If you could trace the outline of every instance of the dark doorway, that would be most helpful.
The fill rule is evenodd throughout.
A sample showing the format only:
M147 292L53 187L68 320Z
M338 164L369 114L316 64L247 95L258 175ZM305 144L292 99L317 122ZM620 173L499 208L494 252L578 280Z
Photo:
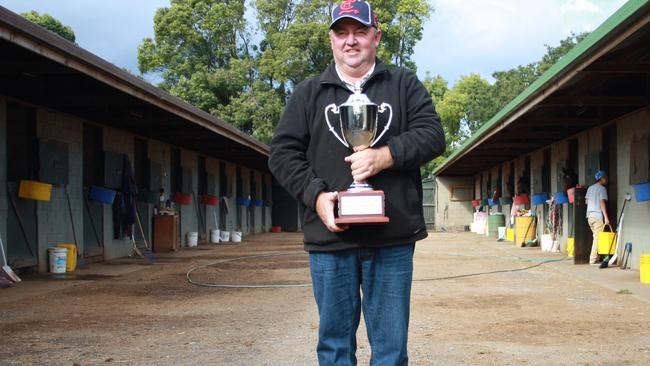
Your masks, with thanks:
M88 258L93 257L99 257L103 255L103 239L104 235L103 220L103 205L98 202L89 200L88 195L91 185L104 186L104 166L103 133L101 127L88 124L83 124L83 180L84 200L83 229L84 257Z
M151 167L148 150L148 141L140 138L134 138L134 176L136 183L139 192L148 192L151 185ZM150 228L152 223L151 212L151 204L148 202L144 202L138 199L137 206L138 214L142 228L148 243L151 243L151 239ZM135 239L137 241L143 241L142 233L137 228L134 233Z
M568 143L567 171L566 176L565 183L568 187L567 188L575 187L578 182L579 160L579 144L578 139L571 139ZM568 237L574 237L575 230L574 213L574 204L568 204Z
M208 175L206 167L206 160L204 156L198 156L197 163L197 199L199 200L196 204L200 213L197 219L201 221L198 224L199 229L203 231L201 236L210 234L207 231L207 221L206 219L207 209L206 205L200 203L200 197L204 195L208 194Z
M261 210L262 217L261 221L262 225L262 232L266 232L266 213L268 197L268 190L267 183L265 177L262 177L262 183L261 181L262 189L262 198L263 204Z
M226 170L226 166L224 162L219 162L219 193L220 197L229 197L228 190L228 178ZM219 206L219 213L220 211L219 220L220 230L226 230L226 222L227 216L226 205L221 202Z
M180 150L175 148L170 148L170 199L173 203L175 193L182 192L183 182L183 169L181 163L181 154ZM176 204L176 212L178 216L179 222L179 228L182 228L182 212L180 204ZM178 243L182 243L182 230L178 230Z
M243 197L243 185L241 173L241 168L237 166L236 171L236 189L235 196L237 200L241 197ZM236 205L236 227L238 231L243 231L242 227L241 206L238 202Z
M248 227L250 232L253 233L255 232L255 214L256 206L252 204L248 208L248 214L249 218ZM255 174L252 170L250 173L250 196L251 200L256 199L257 197L257 186L255 178Z
M7 260L11 266L17 268L32 267L38 264L37 206L36 201L18 198L19 181L36 179L38 163L38 142L36 136L36 110L32 108L9 103L7 107L7 127L6 131L7 151L7 193L9 197L7 221Z

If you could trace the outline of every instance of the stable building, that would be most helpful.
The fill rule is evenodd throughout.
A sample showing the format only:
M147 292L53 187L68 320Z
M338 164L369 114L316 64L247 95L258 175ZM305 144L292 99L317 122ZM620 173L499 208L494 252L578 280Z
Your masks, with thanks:
M93 262L133 255L131 229L140 246L143 242L137 222L131 227L120 224L124 218L137 212L146 237L156 250L155 227L154 212L161 187L177 214L176 226L157 234L184 247L193 232L206 241L214 230L245 235L268 231L271 225L272 178L267 168L268 147L220 120L157 88L68 41L0 6L0 163L0 234L12 268L32 268L47 271L47 249L61 243L77 243L80 258Z
M593 238L585 218L584 192L594 181L594 173L604 169L608 174L608 211L613 225L622 208L627 192L633 196L626 206L624 224L619 233L622 243L632 242L631 267L638 269L640 254L650 253L650 203L647 199L650 179L650 5L647 0L631 0L536 81L500 111L435 170L435 229L440 230L466 230L472 221L475 210L472 201L484 211L503 213L508 223L516 196L544 197L543 201L556 196L559 200L556 229L560 250L565 251L570 238L574 241L577 263L584 263ZM521 207L532 208L538 217L533 237L540 237L547 232L545 224L551 207L545 202L535 205L529 198ZM567 191L576 198L571 203L564 203Z

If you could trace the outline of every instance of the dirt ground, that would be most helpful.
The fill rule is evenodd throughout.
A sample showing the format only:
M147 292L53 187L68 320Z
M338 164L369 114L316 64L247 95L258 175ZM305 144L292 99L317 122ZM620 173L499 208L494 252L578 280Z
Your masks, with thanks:
M159 258L153 265L138 259L125 259L96 266L109 275L94 275L89 268L65 280L42 275L27 277L25 283L0 291L0 365L110 365L316 365L315 347L318 322L316 309L310 288L252 289L210 288L191 285L186 278L187 271L198 266L249 255L283 254L283 256L233 260L197 269L192 275L194 281L246 284L309 284L308 257L302 250L300 233L252 235L239 245L206 245ZM432 233L428 239L419 243L416 250L410 331L409 350L411 365L650 365L650 309L648 301L625 291L615 292L560 270L567 262L548 263L527 270L439 280L444 277L533 266L541 261L561 257L490 241L469 233ZM358 364L368 364L370 352L362 322L359 332Z

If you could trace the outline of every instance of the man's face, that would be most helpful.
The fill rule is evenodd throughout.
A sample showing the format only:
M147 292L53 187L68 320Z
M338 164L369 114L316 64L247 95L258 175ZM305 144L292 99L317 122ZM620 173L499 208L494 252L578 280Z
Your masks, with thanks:
M376 55L376 50L379 44L381 37L381 31L373 27L368 27L352 19L340 19L333 27L330 31L330 37L333 54L336 64L349 71L359 69L365 71L374 63Z

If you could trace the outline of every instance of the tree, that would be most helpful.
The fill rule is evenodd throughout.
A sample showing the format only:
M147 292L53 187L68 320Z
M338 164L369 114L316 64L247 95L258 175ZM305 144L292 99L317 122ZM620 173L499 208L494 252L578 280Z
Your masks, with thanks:
M163 80L159 86L200 108L208 111L230 103L231 99L250 84L253 74L250 41L245 16L245 0L218 1L208 0L172 0L169 8L159 8L154 17L154 39L146 38L138 48L138 64L140 72L161 72Z
M75 42L76 37L74 32L72 28L63 24L58 20L50 15L46 13L40 14L34 10L29 12L23 13L20 15L28 20L41 26L55 33L71 42Z

